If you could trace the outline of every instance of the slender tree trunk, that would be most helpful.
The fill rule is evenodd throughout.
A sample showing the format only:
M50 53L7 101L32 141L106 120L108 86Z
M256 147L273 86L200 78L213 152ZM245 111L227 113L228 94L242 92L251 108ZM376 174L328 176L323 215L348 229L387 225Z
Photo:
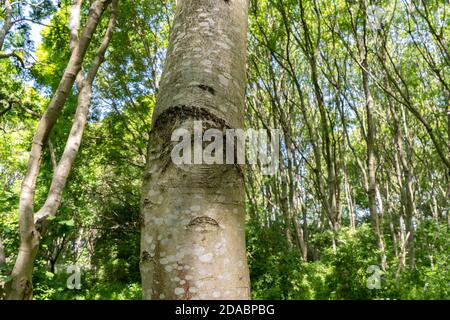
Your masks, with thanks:
M323 144L322 151L325 160L327 172L326 178L327 180L327 194L324 203L334 236L340 230L341 218L339 207L338 191L339 189L339 180L337 176L336 163L334 160L334 155L331 136L333 128L328 119L326 107L322 91L319 82L319 76L317 62L317 46L312 37L309 26L306 19L305 10L303 2L300 2L300 10L304 36L304 43L303 50L308 60L310 67L311 78L318 107L320 116L320 130ZM318 36L320 39L320 34Z
M353 204L352 195L350 186L348 182L347 174L348 173L344 172L344 188L348 211L349 221L350 228L353 230L356 230L356 225L355 212Z
M415 214L415 208L413 190L413 183L411 169L409 168L405 168L404 175L404 180L405 204L404 202L405 210L405 218L406 231L409 235L407 245L408 251L408 255L409 263L411 268L415 268L415 233L414 226L413 222Z
M374 107L373 99L369 88L367 71L363 70L363 74L364 89L366 96L367 131L367 162L368 184L368 195L369 209L373 231L377 239L378 247L381 253L380 259L382 268L386 270L386 260L384 243L380 226L376 201L377 190L376 171L375 141L374 121L373 117Z
M377 206L377 189L376 166L375 141L375 124L374 113L375 105L369 83L369 68L366 44L366 38L358 40L361 60L361 70L363 81L363 86L365 97L365 101L367 125L366 141L367 147L367 165L368 187L368 199L372 228L375 236L376 236L378 248L380 252L380 263L383 270L387 269L386 262L385 247L382 232L379 221Z
M142 229L141 240L141 273L144 299L250 299L250 288L245 246L245 231L244 186L243 173L237 165L208 165L200 164L175 166L171 161L171 133L179 127L191 131L195 120L203 120L205 125L216 128L243 128L244 97L246 78L246 41L248 4L246 0L178 0L157 104L155 110L141 200Z
M294 173L293 175L295 164L294 166L295 161L294 156L294 150L292 142L290 137L285 139L286 141L289 152L288 159L288 165L289 187L289 205L291 213L290 214L291 220L294 228L297 244L300 250L301 255L303 260L307 262L307 256L308 256L306 239L304 234L303 229L299 222L300 217L298 207L296 201L298 185L294 181ZM294 172L298 172L297 170Z
M396 208L392 200L391 201L391 196L389 186L387 183L386 192L387 211L389 222L389 228L390 234L392 241L392 245L395 256L396 257L398 257L399 253L398 252L398 240L395 225L395 216L396 218L395 212Z
M413 178L413 164L412 160L413 154L413 146L409 132L408 126L406 122L406 115L402 107L402 115L403 129L406 140L405 147L406 151L405 153L405 157L401 156L403 167L403 180L404 178L403 188L405 192L405 196L406 204L405 202L406 231L409 235L407 244L409 264L411 268L415 269L415 236L414 219L416 211L416 207L414 201Z
M6 263L6 257L4 249L3 240L1 236L0 237L0 268L4 266Z
M307 244L305 240L303 229L302 227L297 220L296 217L292 217L292 221L295 231L296 238L298 247L299 247L302 258L305 261L307 261L308 255L307 248Z
M5 267L6 263L6 257L4 249L3 240L1 236L0 237L0 273L1 275L4 267ZM5 297L4 283L2 282L0 282L0 300L3 300Z
M408 131L406 124L405 113L402 111L403 125L403 131L401 126L399 116L396 110L389 101L390 108L394 126L394 141L396 154L394 155L397 178L400 188L400 194L401 212L405 218L405 230L408 237L406 241L406 247L408 250L408 257L411 268L415 268L415 258L414 229L413 220L416 212L414 201L413 182L412 169L411 165L412 161L411 159L412 155L411 144ZM405 135L406 139L406 153L404 150L403 140ZM401 107L398 108L403 111Z
M438 204L434 190L432 190L432 194L431 199L432 199L432 203L430 203L430 210L431 210L434 222L439 222L439 213Z
M88 72L82 83L78 98L75 117L63 154L55 170L50 188L45 204L35 215L33 211L35 186L42 158L43 146L47 141L50 133L56 121L75 80L75 76L79 74L83 60L90 42L103 12L110 1L98 0L92 3L88 20L80 38L72 53L70 60L62 78L59 86L41 120L34 138L27 173L22 184L19 211L20 246L18 256L11 274L13 280L7 285L7 299L19 300L32 298L32 272L41 239L47 228L49 223L48 217L55 215L60 205L62 194L81 142L92 94L92 85L100 65L104 59L104 55L112 35L112 29L115 25L117 0L113 0L110 21L107 31Z
M281 196L278 203L280 203L281 209L283 213L285 233L287 242L290 248L294 244L292 237L292 213L291 208L289 204L288 193L288 183L286 173L282 171L281 175L280 188L277 193L281 192ZM284 171L286 168L281 169Z
M409 234L405 232L405 230L404 215L402 214L399 219L399 244L400 248L399 257L399 261L396 273L395 279L397 280L400 274L400 273L406 265L406 249L407 243L409 236Z
M4 45L5 39L12 26L12 8L11 1L9 0L5 0L5 19L2 27L0 30L0 51L2 51Z

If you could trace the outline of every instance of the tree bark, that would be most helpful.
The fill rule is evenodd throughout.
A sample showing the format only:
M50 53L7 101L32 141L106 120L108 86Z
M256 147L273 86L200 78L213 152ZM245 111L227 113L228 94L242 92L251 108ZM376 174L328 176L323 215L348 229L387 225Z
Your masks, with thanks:
M6 263L6 257L4 249L3 240L1 236L0 237L0 267L4 266Z
M6 37L12 26L12 8L11 1L9 0L5 0L5 20L1 29L0 30L0 51L2 51Z
M143 299L250 299L249 273L246 260L245 239L244 179L241 168L236 165L174 165L170 159L172 130L179 128L192 129L194 121L201 120L209 127L222 129L243 127L243 119L246 77L246 42L248 1L244 0L178 0L176 11L157 103L155 109L141 199L141 268Z

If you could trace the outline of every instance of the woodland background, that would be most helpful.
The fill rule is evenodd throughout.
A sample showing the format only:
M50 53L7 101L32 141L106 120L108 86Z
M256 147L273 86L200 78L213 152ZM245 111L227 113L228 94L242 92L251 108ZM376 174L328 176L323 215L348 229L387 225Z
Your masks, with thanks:
M367 1L333 0L252 0L250 6L246 122L250 128L280 128L283 134L280 169L275 176L262 176L257 167L246 170L247 222L247 247L252 283L252 294L254 299L448 299L450 295L449 255L450 163L450 5L447 0L411 0ZM140 299L139 250L139 197L151 120L175 4L171 1L143 0L120 0L117 24L103 64L99 69L93 88L93 99L82 145L64 193L61 206L42 243L33 275L34 299ZM0 261L0 282L10 282L9 273L17 255L19 242L17 214L20 188L37 124L59 82L70 55L68 22L73 1L27 0L1 1L0 5ZM73 90L51 135L51 148L46 149L36 191L36 207L42 206L46 198L54 166L61 156L71 127L76 104L76 94ZM81 290L69 290L66 286L68 264L82 267ZM366 284L372 273L367 270L373 264L382 270L380 289L369 289ZM385 9L375 22L367 18L367 3ZM109 19L105 14L91 42L99 44ZM88 68L96 46L90 46L84 65ZM84 4L81 13L83 25L86 19L88 4ZM7 23L7 2L10 6L11 23Z

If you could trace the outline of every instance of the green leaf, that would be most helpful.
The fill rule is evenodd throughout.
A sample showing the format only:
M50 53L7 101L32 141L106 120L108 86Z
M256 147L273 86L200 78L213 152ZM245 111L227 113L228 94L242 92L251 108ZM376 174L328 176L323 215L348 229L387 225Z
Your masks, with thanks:
M13 277L9 275L7 276L0 276L0 282L7 283L11 281L12 281Z

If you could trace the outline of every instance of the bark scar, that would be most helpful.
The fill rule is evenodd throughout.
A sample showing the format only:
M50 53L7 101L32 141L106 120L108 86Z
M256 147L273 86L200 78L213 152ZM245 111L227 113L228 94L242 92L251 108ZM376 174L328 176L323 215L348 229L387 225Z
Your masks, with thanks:
M154 260L153 259L148 251L147 252L146 250L142 252L141 262L144 263L148 261Z
M210 121L216 124L219 128L228 129L233 128L223 119L218 117L205 108L193 106L180 105L176 105L168 108L163 111L155 120L152 130L152 132L156 132L158 129L163 128L172 127L176 122L180 122L185 119L192 119L197 120ZM169 136L173 133L170 129L167 135Z
M199 88L210 93L210 94L215 95L216 92L214 88L210 86L206 85L201 84L203 85L198 85Z
M204 227L205 229L209 226L215 228L213 229L220 228L220 227L219 223L216 220L206 216L200 216L202 217L197 217L191 220L187 227L190 228L198 226Z

